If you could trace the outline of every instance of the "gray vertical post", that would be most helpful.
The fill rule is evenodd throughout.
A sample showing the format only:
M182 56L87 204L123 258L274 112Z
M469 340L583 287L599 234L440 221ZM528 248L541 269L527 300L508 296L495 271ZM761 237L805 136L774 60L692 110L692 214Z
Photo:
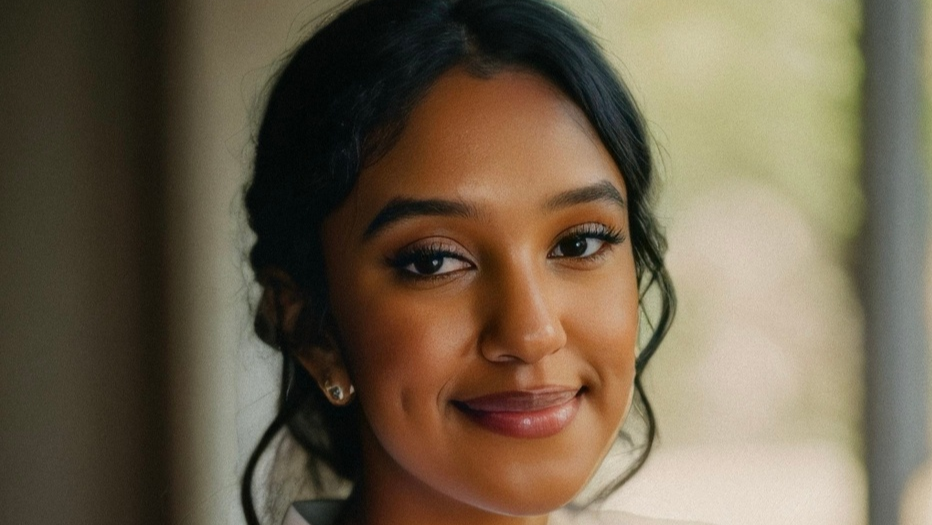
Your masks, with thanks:
M866 386L865 409L870 525L891 525L897 523L903 487L916 467L924 460L926 447L927 349L924 325L924 285L923 272L926 242L925 189L921 156L920 36L922 13L918 0L864 0L863 48L865 63L864 106L864 152L863 179L868 212L861 248L860 280L866 320Z

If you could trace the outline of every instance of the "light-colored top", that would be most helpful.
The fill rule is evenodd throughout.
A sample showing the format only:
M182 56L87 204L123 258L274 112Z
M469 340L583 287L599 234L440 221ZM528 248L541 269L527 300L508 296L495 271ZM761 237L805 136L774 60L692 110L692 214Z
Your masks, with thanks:
M655 519L636 516L631 514L617 511L586 511L576 512L565 510L561 510L551 514L551 518L548 525L701 525L697 523ZM293 505L286 516L283 525L332 525L336 519L343 502L336 500L299 501Z

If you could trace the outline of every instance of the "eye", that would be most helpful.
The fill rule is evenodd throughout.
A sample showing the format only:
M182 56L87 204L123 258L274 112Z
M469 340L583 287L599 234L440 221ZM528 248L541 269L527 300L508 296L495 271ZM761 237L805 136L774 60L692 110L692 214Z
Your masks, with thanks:
M464 256L448 248L438 245L429 245L427 246L418 246L404 250L390 261L391 265L398 269L405 277L420 278L439 277L459 271L469 269L474 266Z
M590 258L599 254L612 245L617 245L624 241L624 235L601 224L586 224L570 231L559 239L548 256L552 258Z
M552 256L557 257L585 257L590 256L597 252L606 241L599 239L591 239L579 235L575 235L564 239L559 242L552 252Z

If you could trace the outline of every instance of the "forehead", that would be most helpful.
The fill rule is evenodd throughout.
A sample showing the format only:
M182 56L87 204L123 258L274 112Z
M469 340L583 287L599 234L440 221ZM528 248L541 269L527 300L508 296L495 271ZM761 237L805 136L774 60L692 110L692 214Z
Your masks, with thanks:
M549 195L572 188L609 180L624 194L624 186L616 165L582 111L550 83L535 74L517 71L503 71L489 78L479 78L462 69L454 69L441 77L412 111L397 142L388 153L361 173L355 189L357 203L376 206L400 195L411 197L452 197L477 202L494 201L515 204L533 199L536 194Z

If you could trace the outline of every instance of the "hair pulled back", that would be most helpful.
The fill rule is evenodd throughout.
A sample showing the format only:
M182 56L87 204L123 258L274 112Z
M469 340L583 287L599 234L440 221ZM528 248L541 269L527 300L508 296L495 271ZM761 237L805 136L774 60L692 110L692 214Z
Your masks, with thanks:
M635 404L646 420L646 441L634 466L598 496L603 498L629 478L645 461L655 437L655 421L640 380L641 372L658 347L672 320L676 300L663 261L666 246L649 204L654 177L649 142L643 119L628 91L585 30L559 8L542 0L363 0L352 3L295 50L275 80L256 139L254 171L244 198L249 224L257 237L248 257L263 292L255 323L257 335L284 354L278 413L249 459L242 485L242 500L248 523L259 525L252 494L252 479L260 456L283 426L310 455L314 466L322 464L349 481L357 481L361 471L356 407L333 408L294 356L296 338L282 332L276 298L285 285L278 276L286 274L306 304L298 321L301 343L312 343L329 338L328 289L325 278L320 230L323 220L349 195L361 170L392 147L413 107L441 75L457 65L484 78L508 68L536 73L559 89L583 111L622 173L627 190L630 233L641 297L655 287L661 303L650 333L636 360Z

